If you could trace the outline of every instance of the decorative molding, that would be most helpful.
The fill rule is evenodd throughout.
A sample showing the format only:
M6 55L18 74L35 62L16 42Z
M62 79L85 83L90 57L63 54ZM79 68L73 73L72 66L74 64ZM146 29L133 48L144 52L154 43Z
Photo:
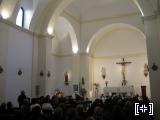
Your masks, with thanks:
M52 53L53 56L58 57L71 57L75 55L73 54L62 54L64 55L60 54Z
M126 17L137 16L141 15L140 12L135 12L131 13L125 14L114 16L110 16L101 18L86 20L82 20L81 23L84 24L96 22L108 20L118 19Z
M81 53L73 54L75 53L71 54L60 54L52 53L52 56L59 57L68 57L81 56L91 56L89 54L85 53Z
M19 31L23 32L32 36L39 37L40 38L44 37L47 38L45 37L51 38L55 37L54 36L46 34L42 34L34 32L25 28L23 28L19 26L18 26L12 22L11 21L0 18L0 22L5 24L13 28L14 28Z
M136 53L134 54L126 54L122 55L108 56L96 56L92 55L91 57L95 59L112 59L126 57L124 58L130 57L134 57L147 56L147 53Z
M21 76L23 73L21 69L19 69L18 72L18 76Z
M108 56L96 56L92 54L83 53L79 53L75 55L76 54L65 54L63 55L61 54L62 55L58 54L52 53L53 56L61 58L66 57L82 56L86 56L94 59L112 59L126 57L124 58L130 57L134 57L147 56L147 53L143 52L145 53L141 53L127 54L122 55Z
M138 16L136 15L141 16L141 13L140 12L136 12L124 14L119 15L115 16L111 16L99 18L93 19L83 20L79 20L74 16L69 13L70 12L64 11L64 15L65 14L73 19L77 22L83 24L91 23L96 22L102 21L109 20L117 19L127 17L136 16Z
M81 23L81 20L80 20L74 16L69 13L68 11L64 10L63 13L67 15L67 16L71 18L75 21L79 23Z
M155 14L148 16L143 16L142 19L144 21L153 20L157 19L158 13L155 13Z

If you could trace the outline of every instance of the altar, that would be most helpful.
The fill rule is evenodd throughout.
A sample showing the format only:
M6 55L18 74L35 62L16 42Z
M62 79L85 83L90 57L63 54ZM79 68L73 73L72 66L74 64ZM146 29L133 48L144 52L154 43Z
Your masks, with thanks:
M105 87L104 90L104 95L108 96L109 95L122 95L127 96L125 95L130 96L132 96L134 93L134 87L132 86L123 86L119 87Z

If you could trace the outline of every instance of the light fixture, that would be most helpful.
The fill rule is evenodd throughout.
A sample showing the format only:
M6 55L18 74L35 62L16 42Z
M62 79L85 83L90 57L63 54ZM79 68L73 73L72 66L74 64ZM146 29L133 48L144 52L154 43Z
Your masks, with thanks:
M9 18L9 14L7 10L2 10L1 13L2 18L5 19Z
M87 47L86 52L89 53L89 47Z
M53 28L52 27L48 27L47 31L50 36L53 32Z
M76 46L74 46L72 50L74 54L77 54L78 52L78 47Z

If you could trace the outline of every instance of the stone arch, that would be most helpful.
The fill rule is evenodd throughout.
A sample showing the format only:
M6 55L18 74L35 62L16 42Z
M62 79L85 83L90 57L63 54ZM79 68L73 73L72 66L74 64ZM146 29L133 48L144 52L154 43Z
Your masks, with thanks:
M154 14L154 10L153 7L152 7L150 2L152 1L137 0L133 0L133 1L136 5L140 11L142 15L142 16L146 16L153 15ZM53 11L52 17L51 15L49 20L48 18L48 26L47 27L51 26L51 23L54 27L53 23L54 24L56 18L63 10L64 8L65 10L65 6L66 7L73 1L75 0L63 0L63 2L61 2L57 8L57 10L56 8L54 13Z
M92 54L94 48L99 39L100 38L106 34L107 33L116 29L124 28L128 28L139 32L144 36L145 39L145 36L143 32L137 28L131 25L122 23L114 23L116 24L111 24L104 27L97 31L92 37L89 42L87 46L86 51L88 54Z
M30 30L34 31L43 32L43 33L46 32L48 26L55 23L56 17L58 17L61 12L74 0L44 0L40 0L38 1L34 0L36 5L35 9L31 22L30 26ZM137 6L141 12L142 14L142 16L149 16L154 15L155 11L154 13L155 10L153 6L153 1L151 0L145 1L147 0L133 0L133 1ZM20 0L12 0L14 1L7 0L3 0L1 4L1 14L4 9L7 9L9 16L9 20L10 18L12 22L12 17L11 17L14 12L17 8L16 9L18 2L19 4ZM46 4L43 3L45 3L46 1Z
M65 30L66 34L68 34L71 40L72 50L72 52L76 54L78 52L79 48L78 47L78 43L76 33L74 28L68 19L62 16L58 16L60 17L57 17L57 21L58 20L65 25L63 27L65 26Z
M11 20L13 14L16 8L18 3L19 3L19 0L2 0L0 8L0 13L3 18L3 15L4 11L6 15L7 13L7 17L4 19L7 19Z

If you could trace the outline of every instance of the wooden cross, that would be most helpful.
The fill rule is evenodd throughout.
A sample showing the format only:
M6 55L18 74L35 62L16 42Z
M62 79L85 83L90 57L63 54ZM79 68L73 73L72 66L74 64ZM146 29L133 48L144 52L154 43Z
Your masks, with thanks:
M123 81L126 81L125 73L126 71L126 66L127 64L131 64L133 62L128 62L124 60L126 59L122 58L122 62L118 62L115 64L120 64L122 67L121 73L123 78Z

